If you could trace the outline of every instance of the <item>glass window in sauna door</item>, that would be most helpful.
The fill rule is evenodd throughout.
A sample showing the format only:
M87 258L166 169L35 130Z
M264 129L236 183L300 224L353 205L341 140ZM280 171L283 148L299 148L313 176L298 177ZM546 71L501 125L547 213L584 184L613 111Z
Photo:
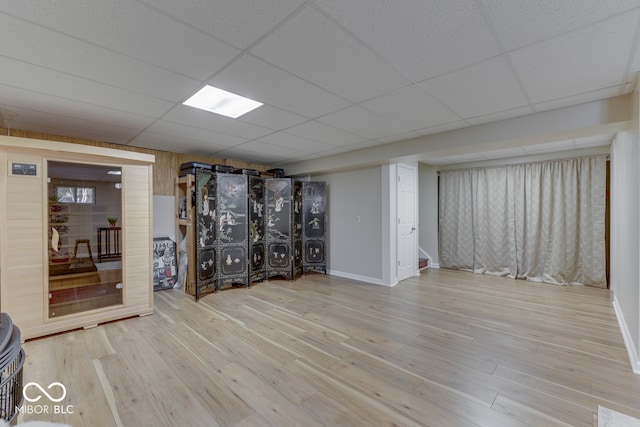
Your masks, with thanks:
M50 161L47 163L48 181L48 225L47 229L48 253L49 297L48 318L58 318L68 315L123 304L122 261L122 227L121 169L117 167Z

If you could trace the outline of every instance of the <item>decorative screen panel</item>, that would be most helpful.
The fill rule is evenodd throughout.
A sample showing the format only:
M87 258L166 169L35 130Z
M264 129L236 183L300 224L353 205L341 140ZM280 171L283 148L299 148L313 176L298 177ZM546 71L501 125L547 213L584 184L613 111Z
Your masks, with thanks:
M209 171L196 169L195 173L196 201L195 223L196 245L196 300L209 293L214 292L217 288L217 280L218 264L216 246L217 235L216 214L216 192L217 188L215 175Z
M267 261L267 277L283 276L292 281L300 271L300 264L296 262L300 257L300 245L296 246L295 242L300 240L300 210L301 206L299 200L299 184L291 178L265 178L266 225Z
M218 235L217 244L219 259L218 290L224 284L238 284L249 285L248 272L248 241L249 229L248 224L249 218L248 213L247 176L238 174L222 173L215 173L217 184L217 202L216 207L218 214Z
M248 176L248 196L249 204L248 208L249 212L249 282L263 281L265 278L266 265L265 260L265 216L266 218L264 179L258 176Z
M308 271L316 271L326 273L326 186L325 182L315 182L302 182L302 225L303 231L302 235L303 251L302 269L304 274Z

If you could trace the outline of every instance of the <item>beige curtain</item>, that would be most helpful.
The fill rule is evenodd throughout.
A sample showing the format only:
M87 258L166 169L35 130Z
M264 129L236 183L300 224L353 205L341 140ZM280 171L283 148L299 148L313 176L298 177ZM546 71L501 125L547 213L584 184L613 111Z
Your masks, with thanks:
M513 179L508 168L503 167L499 168L478 169L474 171L474 190L471 195L472 203L472 219L474 230L474 273L486 273L516 277L517 267L515 231L514 197L515 192Z
M606 156L591 157L490 168L440 172L440 220L441 267L461 268L479 273L486 273L558 284L581 284L606 288L605 253L605 212ZM461 217L459 209L464 209L466 213ZM464 224L452 225L457 221L465 221Z
M450 268L473 271L474 267L474 239L472 219L472 201L470 197L472 190L472 170L463 170L456 173L448 174L446 180L440 175L439 210L439 224L440 236L439 240L440 250L440 266L446 265Z

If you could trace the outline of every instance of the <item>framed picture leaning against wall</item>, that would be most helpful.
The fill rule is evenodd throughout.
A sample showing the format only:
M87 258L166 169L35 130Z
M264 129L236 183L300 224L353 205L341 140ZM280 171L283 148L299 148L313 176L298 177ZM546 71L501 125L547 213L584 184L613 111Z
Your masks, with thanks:
M177 283L176 246L174 241L167 237L153 238L153 285L154 291L173 288Z

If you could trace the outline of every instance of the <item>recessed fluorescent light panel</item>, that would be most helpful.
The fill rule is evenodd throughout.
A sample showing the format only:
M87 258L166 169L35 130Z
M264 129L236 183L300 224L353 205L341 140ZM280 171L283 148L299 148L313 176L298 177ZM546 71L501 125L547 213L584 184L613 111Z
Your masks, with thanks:
M233 118L237 118L263 105L264 104L248 98L211 86L207 85L182 104L211 112Z

